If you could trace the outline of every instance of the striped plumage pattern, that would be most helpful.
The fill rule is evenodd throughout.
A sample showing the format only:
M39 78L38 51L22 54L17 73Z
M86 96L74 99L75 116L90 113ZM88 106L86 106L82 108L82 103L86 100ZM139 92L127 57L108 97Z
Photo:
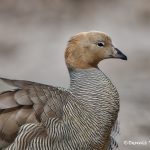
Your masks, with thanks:
M114 125L111 131L110 140L109 146L108 146L107 150L119 150L118 139L118 135L120 130L118 120L117 120Z
M116 121L119 109L119 98L118 93L116 89L108 78L104 74L102 71L96 68L90 69L82 69L70 70L71 84L69 90L64 90L44 85L36 84L25 84L26 90L29 92L27 93L28 99L28 103L32 104L37 116L39 119L39 123L31 123L23 125L20 129L18 135L15 140L6 150L42 150L40 149L49 150L82 150L107 150L116 149L113 138L110 136L112 128ZM23 88L23 85L21 85L16 81L16 86L20 86L19 88ZM18 101L19 105L24 105L24 101ZM36 87L37 93L33 90L33 87ZM112 133L117 130L115 126ZM29 89L32 89L32 93ZM24 98L26 95L24 93Z
M78 74L73 72L73 73L70 74L71 82L71 91L78 97L82 99L89 100L94 98L94 96L97 97L98 95L99 99L96 99L99 101L100 98L105 99L103 98L108 98L105 92L103 92L103 87L104 89L103 83L106 82L113 86L109 78L100 70L99 69L98 74L99 75L95 76L96 75L95 70L94 72L91 68L90 75L89 74L89 70L85 71L84 70L84 74L87 74L87 77L85 78L80 77L79 75L81 70L79 70ZM110 150L116 150L118 149L117 136L119 133L119 124L117 119L111 131L110 140L110 141L109 145L107 149ZM114 86L114 89L109 91L109 87L107 90L108 93L113 92L117 95L116 96L115 98L118 105L119 106L118 94ZM92 77L98 80L94 82L91 82L88 78L88 76L94 76ZM99 84L101 84L101 88L99 90ZM95 89L92 88L95 87ZM82 77L82 72L81 75ZM97 73L97 70L96 71Z

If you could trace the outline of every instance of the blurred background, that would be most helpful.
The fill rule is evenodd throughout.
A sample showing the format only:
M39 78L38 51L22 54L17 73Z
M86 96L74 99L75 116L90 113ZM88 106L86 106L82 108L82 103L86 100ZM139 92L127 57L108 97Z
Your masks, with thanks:
M85 31L96 30L106 32L112 37L114 45L123 51L128 57L128 61L116 60L106 60L100 63L99 66L111 79L117 88L120 94L121 103L120 118L120 125L121 131L119 143L121 150L150 150L150 69L150 0L67 0L0 0L0 76L8 78L29 80L37 82L59 86L68 87L69 83L69 78L67 69L64 60L64 51L67 42L70 37L78 32ZM142 142L143 141L149 142L145 145L125 145L124 141ZM1 82L0 87L1 91L7 88Z

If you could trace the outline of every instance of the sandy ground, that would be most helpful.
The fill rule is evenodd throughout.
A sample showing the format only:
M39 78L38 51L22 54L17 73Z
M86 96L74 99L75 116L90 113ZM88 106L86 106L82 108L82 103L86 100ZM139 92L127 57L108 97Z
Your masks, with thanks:
M11 0L1 0L0 3L0 76L15 79L23 79L59 86L67 87L69 84L69 76L64 61L64 51L66 43L70 36L82 31L99 30L108 33L112 38L115 46L122 50L128 57L128 61L127 62L119 60L106 60L100 63L99 66L111 79L116 86L120 94L121 103L120 116L120 124L121 128L120 141L120 150L149 150L150 148L150 123L149 111L150 105L150 68L149 70L150 62L150 27L150 0L97 0L89 1L83 0L79 1L67 0L62 1L60 0ZM125 145L124 141L141 142L147 142L147 145ZM1 84L0 90L8 89L5 85Z

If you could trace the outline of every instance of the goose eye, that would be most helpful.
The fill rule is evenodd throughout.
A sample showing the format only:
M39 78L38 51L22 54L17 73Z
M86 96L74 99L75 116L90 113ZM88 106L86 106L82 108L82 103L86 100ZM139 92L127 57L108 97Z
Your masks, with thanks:
M96 44L100 47L104 47L104 42L99 42Z

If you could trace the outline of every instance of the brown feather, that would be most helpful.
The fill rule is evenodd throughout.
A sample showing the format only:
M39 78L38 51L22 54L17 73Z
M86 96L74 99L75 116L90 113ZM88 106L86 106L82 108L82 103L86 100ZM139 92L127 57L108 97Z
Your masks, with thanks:
M1 93L0 96L0 109L4 109L13 108L19 106L19 105L16 101L14 97L15 91L6 91L8 92Z
M4 82L12 86L14 86L18 87L18 89L11 91L7 91L0 94L0 148L5 147L12 143L16 136L21 126L27 123L37 123L42 121L46 121L49 117L57 117L61 118L62 114L62 107L65 103L62 101L62 97L58 95L62 95L63 93L62 91L54 87L41 84L28 81L17 80L13 80L1 78ZM46 131L44 129L43 135L46 135Z

